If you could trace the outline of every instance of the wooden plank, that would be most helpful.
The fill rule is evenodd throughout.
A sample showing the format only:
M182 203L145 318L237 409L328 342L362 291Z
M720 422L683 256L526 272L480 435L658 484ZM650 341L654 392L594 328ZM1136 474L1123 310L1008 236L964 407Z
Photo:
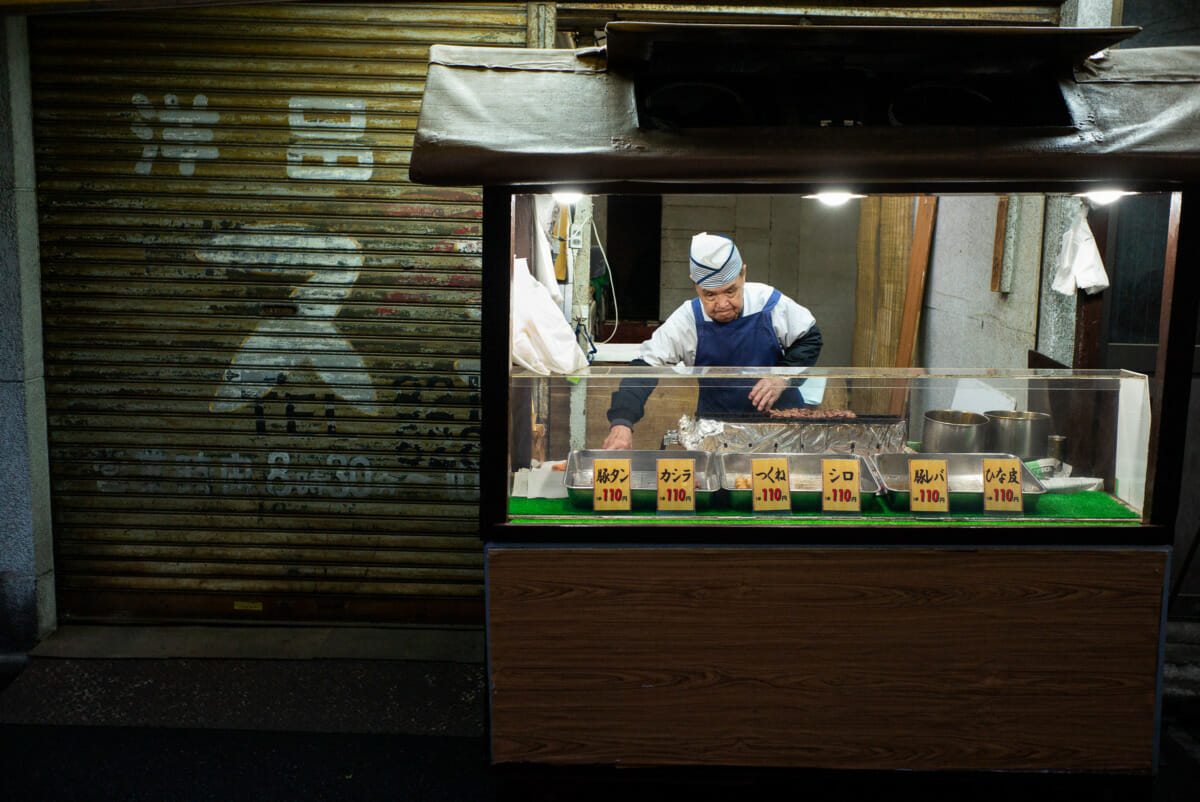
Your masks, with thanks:
M991 280L990 288L992 292L1001 292L1003 268L1009 199L1007 195L1001 195L998 200L998 204L995 225Z
M903 312L895 363L895 367L908 367L912 365L917 330L919 322L933 234L936 220L937 196L923 196L919 200L909 260Z
M487 553L492 759L563 764L786 766L844 769L1149 771L1154 759L1156 682L1166 550L705 548L491 548Z
M919 323L933 234L936 221L937 196L923 196L919 199L910 252L903 309L894 366L903 368L912 366L917 331ZM902 414L908 387L898 386L892 389L889 409L892 414Z

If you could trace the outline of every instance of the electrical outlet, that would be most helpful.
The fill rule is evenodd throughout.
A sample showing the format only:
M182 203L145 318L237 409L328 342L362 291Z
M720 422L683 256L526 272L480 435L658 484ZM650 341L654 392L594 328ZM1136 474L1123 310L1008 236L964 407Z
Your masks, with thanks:
M583 246L583 233L582 226L573 226L569 229L567 246L573 250L580 250Z

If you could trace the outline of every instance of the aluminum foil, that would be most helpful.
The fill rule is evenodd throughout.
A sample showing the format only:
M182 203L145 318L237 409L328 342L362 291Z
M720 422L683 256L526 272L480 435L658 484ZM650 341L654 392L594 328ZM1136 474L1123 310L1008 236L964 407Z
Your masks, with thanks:
M869 455L907 451L907 425L904 419L873 420L855 419L841 419L825 422L806 420L754 423L729 422L703 418L693 418L686 415L680 418L677 431L667 433L663 444L677 444L688 450L734 453L828 453Z

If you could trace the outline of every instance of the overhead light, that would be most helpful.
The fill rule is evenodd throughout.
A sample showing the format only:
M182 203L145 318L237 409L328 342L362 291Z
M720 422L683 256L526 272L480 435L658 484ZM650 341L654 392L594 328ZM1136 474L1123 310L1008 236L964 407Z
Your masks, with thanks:
M832 207L843 205L852 199L865 197L864 195L847 192L822 192L814 195L804 196L807 198L814 198L823 204Z
M553 195L554 200L561 204L568 205L572 205L576 203L582 198L582 194L578 192L570 192L565 191L561 192L554 192Z
M1134 192L1119 190L1096 190L1082 193L1082 196L1086 199L1097 205L1106 205L1111 203L1124 196L1138 194Z

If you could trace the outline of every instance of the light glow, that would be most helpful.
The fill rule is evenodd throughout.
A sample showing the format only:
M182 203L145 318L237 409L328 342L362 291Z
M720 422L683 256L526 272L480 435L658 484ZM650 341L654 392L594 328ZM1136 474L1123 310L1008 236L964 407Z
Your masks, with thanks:
M1106 205L1111 203L1124 196L1137 194L1133 192L1113 189L1115 190L1100 190L1087 192L1083 193L1083 197L1097 205Z
M582 194L577 192L561 191L563 192L554 192L552 196L559 204L568 205L573 205L579 201L582 197Z
M842 206L852 199L864 197L863 195L856 194L848 192L822 192L808 197L817 199L818 201L827 206L834 207Z

